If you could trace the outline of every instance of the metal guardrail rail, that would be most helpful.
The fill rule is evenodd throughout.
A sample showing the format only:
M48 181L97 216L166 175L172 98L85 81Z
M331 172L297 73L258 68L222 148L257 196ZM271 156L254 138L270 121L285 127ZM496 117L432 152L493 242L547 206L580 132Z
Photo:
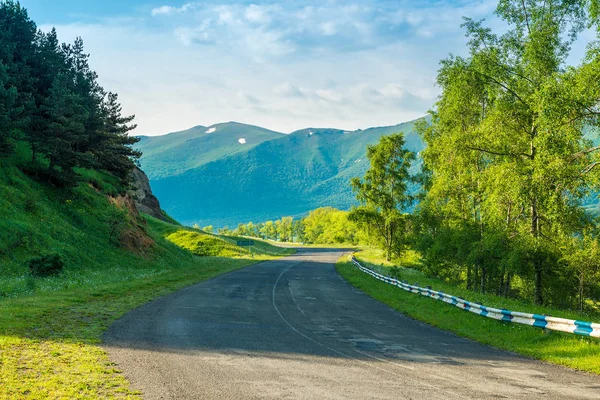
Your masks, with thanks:
M409 292L418 294L448 303L462 309L485 317L507 322L527 325L549 330L558 331L576 334L584 336L600 337L600 324L597 323L566 319L543 315L526 313L488 307L477 303L471 302L455 296L438 291L409 284L380 274L372 270L361 265L356 258L352 255L352 262L362 271L372 276L377 279L400 288Z

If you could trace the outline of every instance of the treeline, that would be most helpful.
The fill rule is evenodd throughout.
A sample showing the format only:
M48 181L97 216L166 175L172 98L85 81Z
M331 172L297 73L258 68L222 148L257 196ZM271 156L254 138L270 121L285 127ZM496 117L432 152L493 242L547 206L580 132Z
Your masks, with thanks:
M523 1L501 0L495 13L511 28L500 36L479 22L468 19L464 23L469 41L469 55L465 57L452 56L442 61L437 81L442 93L431 114L431 123L421 122L417 129L428 146L423 152L423 172L418 176L409 176L407 166L415 155L402 149L404 144L401 135L383 139L378 145L369 148L370 169L362 180L355 179L352 184L362 205L350 212L350 219L374 230L389 258L401 254L407 247L415 247L423 255L423 269L429 274L482 292L531 299L540 304L584 309L588 298L595 305L600 298L600 233L598 222L582 206L589 196L597 196L600 174L600 148L597 135L600 122L600 46L598 41L588 43L586 56L578 66L567 66L569 51L579 34L589 27L599 32L598 16L599 4L595 1ZM423 190L418 200L406 195L406 184L418 180ZM402 213L413 200L420 201L413 216Z
M283 242L290 242L312 244L352 244L367 243L367 238L358 229L356 225L348 219L348 212L329 207L325 207L310 211L308 216L297 220L290 216L274 221L269 221L258 223L239 224L233 231L228 228L218 229L219 234L229 234L241 236L247 236ZM214 228L210 226L202 229L208 232L212 232Z
M89 55L85 53L82 38L77 38L73 44L60 43L55 28L46 33L39 30L18 1L0 1L0 158L14 153L17 142L26 143L31 155L32 165L42 165L42 173L54 183L63 186L74 185L77 180L76 167L103 169L125 180L134 166L134 159L142 155L130 147L138 140L127 135L136 126L130 125L134 116L122 116L117 94L106 92L98 83L98 76L89 66Z

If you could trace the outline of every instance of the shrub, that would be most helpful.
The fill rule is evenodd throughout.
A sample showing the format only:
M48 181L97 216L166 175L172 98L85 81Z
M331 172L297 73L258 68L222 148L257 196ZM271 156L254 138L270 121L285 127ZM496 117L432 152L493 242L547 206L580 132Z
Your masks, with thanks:
M62 271L64 267L64 263L61 256L58 254L51 254L31 259L28 263L29 268L32 276L39 277L44 277L53 276L58 274Z

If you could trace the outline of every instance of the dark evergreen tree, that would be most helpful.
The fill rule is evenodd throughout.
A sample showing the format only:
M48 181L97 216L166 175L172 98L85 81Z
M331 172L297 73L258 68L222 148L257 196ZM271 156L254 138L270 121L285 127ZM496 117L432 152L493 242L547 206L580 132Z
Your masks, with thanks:
M89 66L89 54L85 53L83 39L77 38L73 44L61 44L55 29L45 33L37 30L36 24L30 19L26 10L17 2L12 0L0 1L0 153L9 153L11 138L19 137L27 141L31 149L31 157L34 164L47 162L50 175L58 182L73 184L77 181L74 167L101 168L114 174L124 181L135 165L134 159L142 155L130 147L138 140L127 135L136 126L131 124L134 116L126 117L121 115L121 105L117 102L117 94L108 94L98 83L98 76Z
M117 94L109 93L103 105L103 129L96 134L96 141L92 150L96 157L101 168L110 172L124 180L128 177L135 165L132 160L141 157L141 152L134 150L131 146L139 141L140 139L127 134L137 127L130 124L136 116L122 116L122 107L118 100Z
M98 76L89 66L89 54L84 52L84 46L82 38L78 37L72 45L62 44L62 51L64 55L69 69L69 73L73 76L74 84L74 91L81 97L83 104L87 111L87 118L84 122L85 134L79 136L75 146L78 151L85 152L89 151L96 141L102 140L102 132L104 124L103 115L103 102L106 94L103 88L98 84L97 80ZM96 139L95 136L101 136Z
M26 111L32 107L33 103L31 95L34 91L35 79L32 74L32 70L35 63L35 50L36 26L34 22L29 19L27 12L18 2L8 0L0 4L0 64L2 64L2 89L5 97L1 99L4 112L4 118L10 119L10 123L3 126L2 139L4 151L8 151L8 133L19 127L26 132L29 121Z
M59 74L54 81L48 97L42 106L43 117L49 122L44 132L44 140L41 147L49 160L49 169L52 174L57 174L56 167L60 167L61 175L71 184L73 176L73 167L88 163L85 157L89 159L89 155L77 151L76 146L79 137L85 133L84 121L87 117L87 111L83 105L81 97L73 91L72 82L66 74Z
M41 147L43 147L48 131L49 121L46 114L43 109L45 103L50 95L50 91L58 74L64 74L66 70L65 58L60 50L60 44L57 35L56 30L52 29L49 33L38 32L35 41L36 47L34 60L32 63L32 73L34 77L34 86L31 90L25 104L24 108L27 121L26 128L26 137L31 147L32 153L32 160L35 161Z
M17 92L14 87L10 88L7 87L8 75L6 71L6 67L0 62L0 156L9 153L11 148L10 139L13 133L14 125L14 116L15 110L14 106L16 102Z

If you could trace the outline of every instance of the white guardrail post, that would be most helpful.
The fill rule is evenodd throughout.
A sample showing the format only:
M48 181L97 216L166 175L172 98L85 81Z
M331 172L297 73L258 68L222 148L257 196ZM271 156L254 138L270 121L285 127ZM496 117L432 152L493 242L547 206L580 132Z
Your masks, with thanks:
M443 292L408 284L378 273L361 265L356 258L352 255L352 262L362 271L381 281L398 287L406 291L433 298L455 306L462 309L485 317L507 322L533 326L539 328L576 334L584 336L600 337L600 324L596 323L552 317L543 315L526 313L488 307L462 299L462 298L443 293Z

